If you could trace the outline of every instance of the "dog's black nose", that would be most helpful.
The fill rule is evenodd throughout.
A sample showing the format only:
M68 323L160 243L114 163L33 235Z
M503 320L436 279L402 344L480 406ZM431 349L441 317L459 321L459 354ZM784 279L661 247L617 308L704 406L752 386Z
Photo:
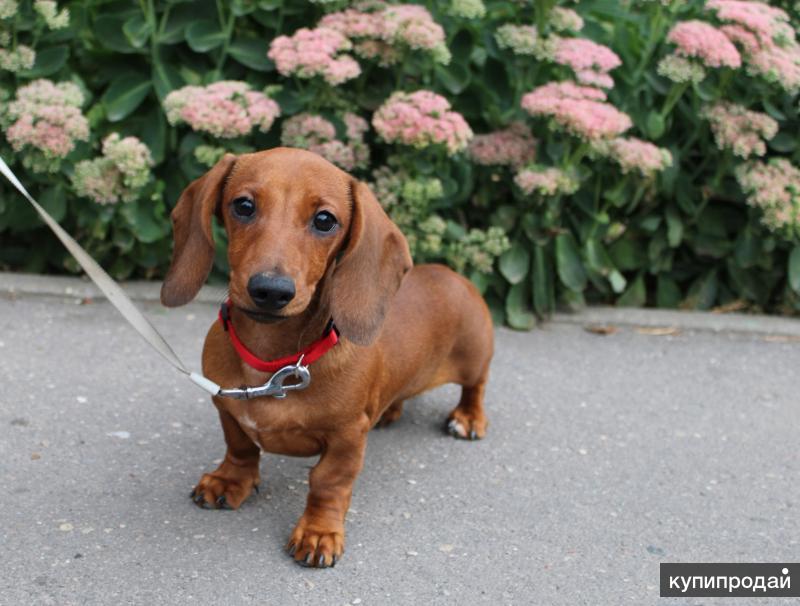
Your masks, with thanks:
M295 286L293 280L284 276L277 276L262 273L253 275L249 280L247 286L248 292L254 303L260 308L270 311L277 311L285 307L295 297Z

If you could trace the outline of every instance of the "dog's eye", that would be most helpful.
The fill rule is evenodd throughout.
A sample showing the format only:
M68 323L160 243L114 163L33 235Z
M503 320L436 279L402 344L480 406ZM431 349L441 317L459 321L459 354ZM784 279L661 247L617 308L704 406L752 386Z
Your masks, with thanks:
M321 232L331 232L337 225L337 221L334 215L327 211L321 211L314 216L313 223L314 229Z
M250 199L245 197L241 197L233 200L231 205L234 216L243 220L248 220L252 218L255 213L256 208L254 202Z

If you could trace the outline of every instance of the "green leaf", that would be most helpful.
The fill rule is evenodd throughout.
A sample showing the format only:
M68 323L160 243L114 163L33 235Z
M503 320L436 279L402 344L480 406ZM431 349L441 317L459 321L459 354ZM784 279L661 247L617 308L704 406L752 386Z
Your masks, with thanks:
M527 288L524 282L511 287L506 297L505 306L506 318L509 325L513 328L520 330L529 330L535 326L536 319L534 315L527 306Z
M475 270L470 273L469 278L471 282L475 285L481 295L485 293L489 285L490 281L490 276L486 274L476 270Z
M492 319L494 325L501 326L505 324L505 307L503 301L497 297L492 295L486 297L487 304L489 308Z
M203 139L197 134L189 131L179 144L178 153L181 170L187 181L193 180L201 176L207 171L207 167L200 164L194 157L194 151L198 145L203 144Z
M35 64L30 70L19 71L19 75L25 78L39 78L49 76L59 71L64 65L69 55L69 48L65 45L51 47L41 50L37 50Z
M741 267L746 268L752 267L758 263L761 250L760 241L754 235L752 229L746 227L739 235L735 243L734 254L736 261Z
M160 164L164 159L166 152L168 129L167 121L163 112L160 107L156 106L145 116L141 139L146 144L150 151L153 159L156 164Z
M793 152L797 147L797 141L796 136L793 136L787 133L778 133L775 137L768 142L769 147L774 150L783 153Z
M170 13L166 23L161 31L157 35L157 42L161 45L167 45L176 44L184 41L186 27L197 19L196 11L192 10L193 6L182 6L173 9Z
M690 308L699 309L707 309L711 308L716 300L718 289L718 279L717 270L711 270L696 280L690 287L686 300L686 306Z
M556 242L556 264L558 276L563 284L568 288L574 291L581 292L586 286L587 278L582 263L577 245L572 235L565 233L557 235Z
M670 205L666 208L667 239L670 247L675 248L679 246L683 237L683 224L678 211L674 206Z
M451 41L448 45L452 53L453 59L455 62L467 63L470 58L473 46L473 37L469 30L461 28L453 37Z
M772 103L767 99L763 99L762 102L764 108L769 115L774 119L778 121L783 121L787 120L787 116Z
M760 302L764 301L769 290L764 284L760 277L760 271L755 269L748 270L737 265L733 258L728 258L726 266L733 285L738 289L738 295L747 299Z
M642 274L640 273L630 285L626 291L621 295L617 301L617 306L628 307L640 307L646 304L646 290Z
M469 69L461 63L456 62L452 62L447 66L437 65L435 69L438 78L446 90L455 95L459 94L465 90L470 83L471 77Z
M677 308L681 301L682 296L680 289L675 281L663 275L659 275L657 279L656 296L656 305L661 308Z
M168 223L165 218L156 217L154 211L154 206L151 200L137 200L137 201L126 203L121 206L121 211L133 229L136 239L142 243L149 244L157 241L168 233Z
M651 111L647 118L646 125L649 136L653 139L659 139L663 134L665 130L665 121L658 111Z
M661 223L661 217L657 215L651 215L644 218L640 221L639 226L645 231L652 233L657 230Z
M623 292L626 288L627 282L623 275L619 271L615 269L609 273L608 279L614 293L618 294Z
M92 31L100 43L105 47L110 50L123 53L131 53L138 52L137 48L131 45L123 31L123 26L130 14L123 15L106 15L95 19Z
M636 270L644 266L647 259L647 255L646 251L640 242L629 237L622 237L613 244L609 249L609 253L616 267L621 270L626 271Z
M729 240L723 237L719 237L703 233L698 233L692 238L691 243L695 251L698 255L721 259L727 256L731 251L733 247L733 243Z
M492 215L491 220L492 225L501 227L507 233L511 232L515 226L519 218L519 211L516 206L508 205L500 205Z
M789 255L788 268L788 277L790 286L796 293L800 294L800 246L796 246Z
M285 86L281 90L272 96L281 108L281 114L285 117L290 116L302 110L304 106L302 98L293 90Z
M528 273L530 262L530 254L519 242L515 242L509 250L502 254L499 260L499 269L501 273L512 285L520 283L524 279Z
M266 72L274 70L274 63L267 56L267 45L262 38L238 38L229 47L228 52L236 61L253 70Z
M152 28L141 13L137 13L125 21L122 27L123 32L128 41L133 47L138 48L144 47L152 33Z
M222 45L225 41L226 37L225 33L221 28L218 22L210 19L204 19L195 22L189 25L186 30L186 40L191 49L197 52L206 52Z
M55 221L59 222L65 217L67 208L66 199L66 195L61 185L57 185L46 188L39 197L38 201L45 210L52 216Z
M129 72L115 78L111 83L102 98L102 102L105 108L108 120L112 122L120 121L136 110L151 90L152 84L150 78L135 72Z
M532 271L533 304L536 312L544 317L548 315L555 309L555 296L552 269L548 258L547 249L543 246L535 246L534 251L534 259Z
M163 62L158 58L153 62L152 71L152 79L155 90L159 100L163 102L164 98L172 91L182 87L185 83L179 71L171 64Z
M252 12L257 8L255 0L233 0L230 4L233 14L238 17L244 16Z

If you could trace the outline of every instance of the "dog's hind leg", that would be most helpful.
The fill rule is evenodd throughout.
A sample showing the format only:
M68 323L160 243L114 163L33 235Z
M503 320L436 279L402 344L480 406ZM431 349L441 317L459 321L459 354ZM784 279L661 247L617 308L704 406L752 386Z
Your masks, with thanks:
M483 374L480 380L473 385L463 387L460 401L447 418L446 429L450 434L457 438L474 440L481 439L485 436L488 423L483 408L484 393L489 372Z
M404 401L402 400L397 400L390 405L382 414L375 427L383 428L387 427L399 419L402 414Z

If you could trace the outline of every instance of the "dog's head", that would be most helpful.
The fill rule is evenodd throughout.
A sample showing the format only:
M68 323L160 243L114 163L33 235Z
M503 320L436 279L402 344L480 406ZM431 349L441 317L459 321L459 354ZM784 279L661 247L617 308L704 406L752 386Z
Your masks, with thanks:
M174 244L172 263L161 290L162 304L171 307L185 304L194 298L211 270L214 253L212 214L222 221L228 234L231 303L257 321L274 322L303 313L315 298L324 282L329 281L329 309L342 335L359 344L371 343L380 328L389 303L412 264L406 240L381 207L368 187L313 153L297 149L279 148L240 156L227 154L210 171L186 187L172 213Z

